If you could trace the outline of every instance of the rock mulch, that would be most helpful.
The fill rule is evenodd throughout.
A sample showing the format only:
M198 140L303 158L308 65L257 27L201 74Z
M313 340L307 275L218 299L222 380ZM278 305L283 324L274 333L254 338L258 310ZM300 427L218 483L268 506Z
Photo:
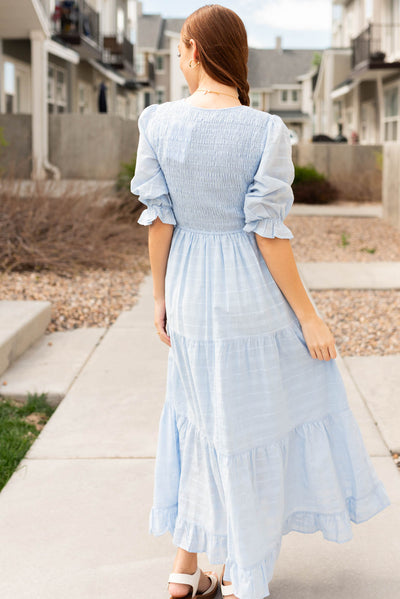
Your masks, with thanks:
M336 346L342 356L388 355L400 352L400 290L339 290L312 290L312 296L322 316L334 335ZM317 261L346 262L400 261L400 231L379 218L301 216L289 215L285 222L292 230L294 237L291 241L294 254L297 262L313 262Z
M312 296L321 316L329 327L335 339L336 347L342 356L359 356L400 354L400 290L312 290Z
M400 231L388 224L382 219L375 217L298 216L289 214L284 223L292 230L294 236L291 242L296 261L307 262L323 261L340 262L358 261L362 262L379 261L400 261Z
M138 232L139 246L127 253L125 268L120 270L85 270L76 275L65 277L49 272L0 273L0 290L2 299L25 300L49 300L52 304L52 318L46 333L82 327L107 327L114 323L121 311L130 309L135 305L142 280L150 271L147 246L143 244L143 227L135 225L140 228ZM319 310L334 335L337 348L343 356L400 353L400 290L314 290L312 295ZM291 241L296 261L400 261L400 232L376 217L365 218L305 216L288 216L285 222L293 231L294 237ZM369 252L361 248L367 248L375 251Z

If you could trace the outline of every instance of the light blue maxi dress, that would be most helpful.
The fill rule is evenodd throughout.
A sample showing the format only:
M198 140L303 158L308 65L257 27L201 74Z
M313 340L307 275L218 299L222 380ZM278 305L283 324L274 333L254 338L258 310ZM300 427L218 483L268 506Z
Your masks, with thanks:
M283 222L293 203L294 170L288 130L280 117L245 106L211 109L196 107L185 99L148 106L139 116L139 141L136 169L130 189L147 206L137 222L147 226L157 218L174 226L165 280L167 331L171 338L165 399L160 418L154 482L154 500L149 516L149 533L156 535L171 532L173 544L191 552L205 552L212 564L226 563L225 580L231 580L238 599L262 599L270 594L268 585L280 550L282 535L292 531L311 533L320 530L326 540L342 543L352 539L352 523L365 522L391 503L371 461L357 423L348 404L345 388L335 360L323 361L311 357L297 317L269 271L256 242L255 233L264 237L293 238L292 232Z

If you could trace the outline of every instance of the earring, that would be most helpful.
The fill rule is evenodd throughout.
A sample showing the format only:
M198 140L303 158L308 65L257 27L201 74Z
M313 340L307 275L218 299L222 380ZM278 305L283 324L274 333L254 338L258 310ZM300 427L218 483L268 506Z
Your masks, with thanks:
M191 64L194 59L190 59L188 65L191 68L194 66ZM197 63L195 66L196 68L200 63L198 60Z

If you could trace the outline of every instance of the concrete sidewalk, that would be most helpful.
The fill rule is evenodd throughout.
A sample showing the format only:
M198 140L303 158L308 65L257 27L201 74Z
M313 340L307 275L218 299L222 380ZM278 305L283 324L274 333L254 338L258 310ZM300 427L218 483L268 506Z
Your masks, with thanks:
M167 580L176 550L168 533L158 538L148 535L148 516L151 505L158 424L165 394L168 346L160 342L153 325L152 279L150 275L142 283L139 302L131 311L122 313L114 325L109 328L57 409L0 495L0 598L8 599L168 599ZM375 467L389 494L392 505L369 521L353 527L354 539L341 545L324 540L320 532L308 535L294 532L284 536L281 551L270 586L271 596L281 599L333 599L352 596L356 599L400 599L400 475L390 456L386 431L362 391L366 371L372 377L368 359L351 369L339 355L337 361L343 376L350 402ZM210 567L205 554L199 554L199 565L204 568ZM376 387L378 394L385 392L386 379L382 379ZM396 372L400 372L400 355L398 357Z
M297 265L305 286L309 289L400 289L400 262L391 261L359 262L298 262Z
M309 216L327 216L350 217L377 217L382 218L383 214L383 206L381 202L370 202L366 203L348 202L337 202L330 204L308 204L295 201L294 202L290 210L290 215Z

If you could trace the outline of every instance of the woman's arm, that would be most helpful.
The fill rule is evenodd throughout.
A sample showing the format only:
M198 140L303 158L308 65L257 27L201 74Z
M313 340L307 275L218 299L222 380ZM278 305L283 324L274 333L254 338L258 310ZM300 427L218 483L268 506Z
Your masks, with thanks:
M155 302L155 318L154 323L162 341L171 346L170 338L167 334L166 329L165 290L165 278L171 242L174 229L174 225L163 223L158 217L149 225L148 238L149 255L153 281L153 295Z
M336 357L336 352L333 335L324 321L318 316L304 287L299 274L297 268L291 245L290 240L276 237L272 238L263 237L255 233L257 244L268 267L273 277L294 311L301 325L306 343L312 357L327 360Z

